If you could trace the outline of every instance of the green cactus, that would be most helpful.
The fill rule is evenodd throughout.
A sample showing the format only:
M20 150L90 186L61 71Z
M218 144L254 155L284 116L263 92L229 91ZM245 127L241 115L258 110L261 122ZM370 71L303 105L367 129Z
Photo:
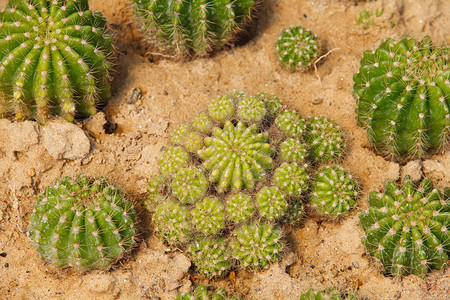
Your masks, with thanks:
M183 146L187 135L192 132L192 128L190 124L184 123L180 124L172 131L171 137L171 141L174 145L178 145Z
M163 152L162 156L159 160L160 171L163 176L168 177L174 176L178 171L181 168L189 163L190 159L189 155L183 147L177 146L171 146Z
M201 149L202 149L204 145L203 142L203 135L197 132L192 132L188 134L187 135L183 144L186 150L190 152L195 153Z
M288 204L285 194L276 187L263 187L258 193L256 197L256 203L258 207L258 211L260 215L264 218L271 220L278 219L284 214L287 208Z
M434 188L431 179L425 178L417 188L408 175L404 177L401 189L392 181L384 182L384 193L370 192L368 199L370 207L368 211L359 214L360 223L365 232L362 242L369 253L382 263L384 273L400 277L412 274L422 276L432 269L442 269L448 264L450 252L450 189L445 187L444 192Z
M266 106L265 102L255 97L247 96L239 101L236 108L236 114L238 119L249 124L255 123L259 123L263 120L267 113Z
M258 127L254 124L248 128L243 122L238 122L235 127L230 121L227 121L222 128L217 127L213 128L212 137L206 137L204 141L206 148L197 152L199 156L203 161L203 166L210 171L209 181L213 183L217 183L217 191L220 193L230 190L237 191L244 188L249 189L253 189L256 182L262 181L266 175L268 170L273 169L273 162L272 157L274 150L268 142L268 132L259 133Z
M279 151L279 155L282 161L289 162L301 163L305 160L307 153L307 149L304 143L303 143L298 139L290 138L288 138L280 144Z
M235 104L233 99L228 96L220 96L210 101L208 108L209 116L215 121L221 123L231 119L234 115L235 111Z
M167 0L132 0L135 4L135 13L140 23L139 24L151 45L158 48L161 52L167 55L182 56L204 56L212 52L221 48L226 44L240 31L250 18L252 11L255 7L257 2L256 0L223 0L219 1L207 0L180 0L172 2L167 2Z
M173 178L171 183L172 191L173 196L177 198L182 204L193 204L204 196L208 189L208 185L207 180L205 176L200 170L192 166L187 168L181 168Z
M320 169L316 174L312 189L310 196L311 207L320 215L330 218L334 218L347 215L356 203L358 194L358 184L349 173L342 168L337 166L327 166Z
M188 245L188 251L198 271L203 274L209 277L220 276L229 270L231 266L230 260L231 256L230 251L227 244L223 238L207 238L199 237L196 241Z
M291 111L285 111L280 114L275 120L275 124L286 136L294 138L302 138L305 132L306 128L306 123L300 115L295 112Z
M238 300L238 298L232 297L234 298L229 298L225 289L223 288L219 288L212 293L213 294L208 293L208 290L202 285L200 285L195 289L193 294L189 293L183 294L181 293L177 294L177 296L176 300L228 300L226 299L234 300Z
M191 231L191 227L190 223L191 219L188 208L179 204L176 200L170 199L166 201L159 204L156 208L154 216L154 221L156 225L156 229L163 238L168 244L182 244L187 242L191 236L190 231Z
M261 100L265 103L266 110L267 114L268 117L272 120L276 118L280 112L282 108L282 103L280 99L274 95L269 93L258 93L255 97L256 99Z
M80 176L73 181L69 176L57 181L55 186L48 186L43 193L39 195L30 220L28 228L29 235L42 258L61 267L74 267L81 270L98 269L105 269L122 257L131 248L134 243L135 232L134 225L136 213L131 202L125 199L120 189L110 186L103 177L92 179L85 176Z
M306 191L308 187L309 176L308 176L304 167L300 166L296 163L282 163L280 167L275 170L273 176L273 180L274 184L280 188L285 193L290 196L299 197L302 193Z
M323 117L316 117L312 118L309 118L307 122L307 128L306 141L314 158L322 163L328 163L332 160L335 160L342 157L344 153L345 143L343 132L334 122Z
M331 287L326 290L322 291L315 291L314 289L310 289L305 293L301 295L300 300L322 300L326 299L333 300L356 300L359 298L358 297L352 294L344 294L340 292L338 288L334 287Z
M0 72L0 118L14 113L17 119L35 119L44 124L51 115L60 116L72 122L76 114L83 116L95 114L99 105L103 104L110 96L111 67L113 54L112 37L107 33L106 22L101 13L89 11L88 0L75 1L71 0L61 1L14 0L9 2L5 10L0 13L0 47L1 51Z
M193 129L201 133L206 134L210 134L214 125L213 121L210 118L207 113L202 112L195 116L192 120L192 125Z
M283 248L283 243L281 242L282 234L281 229L270 224L255 222L255 223L244 225L234 230L233 234L233 238L230 243L233 255L240 263L244 267L249 267L257 269L265 266L278 260L281 256L281 252Z
M299 199L290 199L288 202L288 207L283 215L280 220L282 223L289 224L293 224L298 222L302 220L303 217L305 212L303 204Z
M147 190L149 195L147 200L144 204L147 209L153 212L157 205L161 203L166 199L165 195L167 191L166 180L164 176L159 175L155 175L149 181Z
M197 203L195 207L191 212L192 219L192 223L198 231L205 235L217 234L225 228L225 209L223 205L219 199L215 197L207 197Z
M321 51L321 45L316 35L305 29L300 26L288 28L282 31L275 45L277 57L282 67L286 68L293 72L296 71L302 71L311 67L312 65L317 59Z
M374 51L365 51L359 72L353 76L354 86L354 94L357 104L356 114L359 125L366 129L371 145L383 155L401 161L416 157L420 158L431 151L443 148L449 144L450 134L450 108L448 102L450 95L450 80L449 57L450 51L448 45L437 47L433 46L430 38L426 37L419 43L405 35L400 41L396 42L390 38L385 41Z
M226 201L227 205L226 209L229 220L238 223L248 222L253 216L255 210L253 201L251 196L247 194L243 193L238 193L229 196Z

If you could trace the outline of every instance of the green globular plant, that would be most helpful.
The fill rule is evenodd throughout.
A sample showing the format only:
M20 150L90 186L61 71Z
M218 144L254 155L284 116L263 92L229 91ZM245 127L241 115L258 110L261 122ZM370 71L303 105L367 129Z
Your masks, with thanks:
M243 193L238 193L231 195L227 198L226 203L227 203L226 210L229 220L238 223L248 222L253 216L255 210L253 201L251 196L247 194Z
M255 97L256 99L261 100L265 103L265 104L267 115L270 119L269 121L270 121L277 117L279 113L280 113L283 106L281 100L273 94L272 94L264 92L262 93L258 93Z
M259 214L264 218L271 220L277 219L281 217L287 209L288 205L287 199L285 194L276 187L263 187L256 196L256 202L258 209Z
M426 178L416 187L409 176L404 176L401 189L392 180L384 183L384 193L378 193L374 191L369 193L368 201L370 206L369 210L359 214L360 223L365 232L362 242L369 254L381 262L385 273L400 277L412 274L422 276L432 269L442 269L448 264L450 252L450 189L446 188L442 191L433 187L432 181Z
M304 192L308 189L309 177L306 172L305 168L301 166L296 163L282 163L281 166L274 170L273 179L274 184L280 188L285 193L290 196L298 197Z
M448 45L437 47L433 45L430 38L426 37L419 43L405 35L400 41L396 42L390 38L385 41L374 51L365 51L359 72L353 76L354 86L354 94L357 104L356 112L358 124L366 130L371 145L383 155L398 161L402 161L412 158L421 158L431 151L438 149L442 149L449 144L450 134L450 109L448 101L450 94L450 80L449 57L450 51Z
M248 124L257 123L261 122L267 114L265 102L255 97L251 97L247 96L239 101L236 108L236 112L237 118L244 122Z
M234 115L235 111L235 104L233 99L228 96L220 96L216 98L212 100L211 100L208 106L208 112L211 119L217 122L222 123L226 121L231 119Z
M292 162L301 163L305 160L307 153L307 149L304 143L303 143L298 139L292 138L288 138L280 144L279 149L279 155L282 161L288 162Z
M285 111L281 113L275 120L275 124L286 136L294 138L302 138L305 132L306 128L306 123L300 115L295 112L291 111Z
M296 71L302 71L311 67L312 65L317 59L321 51L321 45L316 35L305 29L300 26L296 27L291 27L282 31L275 45L276 54L281 66L288 69L293 72Z
M209 277L220 276L229 270L231 266L231 260L230 262L231 254L230 250L224 239L219 237L213 238L208 238L198 237L195 241L188 245L188 251L198 271L203 274Z
M80 270L99 269L105 269L122 257L134 245L135 231L134 226L136 213L131 202L126 199L120 189L109 185L103 177L92 179L85 176L80 176L74 180L69 177L65 177L57 181L55 185L47 187L43 193L39 195L29 222L28 233L41 257L45 260L61 267L74 267Z
M322 163L328 163L332 160L335 160L342 157L344 153L345 144L344 135L339 126L334 123L334 122L323 117L316 117L307 119L307 126L306 141L310 149L312 156L318 161Z
M233 255L233 257L237 259L243 267L248 267L258 269L276 261L280 258L283 247L283 242L281 241L282 233L280 228L270 224L255 222L250 224L241 226L233 231L233 238L230 243Z
M192 128L197 131L204 134L210 134L213 127L214 127L214 123L213 122L210 118L207 113L203 112L200 113L192 119Z
M176 300L226 300L228 299L233 300L237 300L240 298L229 298L225 289L223 288L219 288L212 293L208 293L208 290L202 285L200 285L195 288L193 294L189 293L182 294L182 293L177 294L177 296Z
M315 176L311 190L310 199L311 207L316 211L318 215L325 216L329 218L334 218L347 215L349 213L356 203L358 194L358 185L351 174L350 174L341 167L337 166L327 166L320 169Z
M301 221L304 215L305 211L302 201L298 199L289 199L288 202L288 207L283 215L280 220L282 223L289 224L293 224L298 222Z
M175 128L171 134L171 141L174 145L178 145L183 146L187 135L192 132L191 124L183 123L181 124L180 124Z
M310 289L305 293L300 296L300 300L323 300L327 299L332 300L356 300L359 298L353 294L349 294L341 293L338 288L334 287L332 287L322 291L317 291L313 289Z
M204 174L198 169L192 166L187 168L181 168L173 178L171 184L172 191L172 195L178 199L182 204L193 204L204 196L208 189L208 185L207 180Z
M149 181L147 190L148 192L148 197L147 201L145 201L144 205L148 210L153 211L159 203L161 203L165 200L166 196L165 195L167 191L166 188L167 190L166 180L164 176L159 175L155 175Z
M167 177L171 177L175 175L178 171L181 168L189 163L190 159L189 155L183 147L177 146L171 146L163 152L162 156L159 160L160 171L163 176Z
M198 231L205 235L217 234L225 228L225 210L224 206L218 198L214 197L206 197L197 203L195 207L191 212L192 219L192 223Z
M15 114L17 119L35 119L44 124L51 115L60 116L72 122L76 114L83 116L96 114L98 106L103 104L110 96L111 67L114 50L111 37L107 32L106 22L101 13L89 11L88 0L72 1L74 0L60 1L15 0L9 2L6 8L0 14L0 117Z
M273 169L273 161L272 157L274 150L268 141L268 132L260 133L258 127L254 124L248 127L242 122L238 122L235 127L230 121L227 121L222 128L216 127L213 129L212 136L204 138L205 149L198 151L198 155L203 161L203 166L210 171L209 177L209 181L213 183L217 183L217 191L220 193L230 190L237 191L243 189L253 189L256 182L264 181L267 171Z
M249 20L253 10L257 4L257 0L222 0L218 1L208 0L178 0L170 2L166 0L132 0L135 4L134 12L138 19L140 27L147 38L147 42L153 47L157 47L162 54L185 57L190 56L203 56L220 49L226 44L231 41Z
M197 132L192 132L188 134L187 135L184 141L183 145L187 151L194 153L195 153L201 149L202 149L203 145L203 135Z
M188 208L180 204L173 198L161 203L155 208L154 221L156 225L156 230L168 244L173 245L173 244L177 245L182 244L187 242L191 236L191 218Z

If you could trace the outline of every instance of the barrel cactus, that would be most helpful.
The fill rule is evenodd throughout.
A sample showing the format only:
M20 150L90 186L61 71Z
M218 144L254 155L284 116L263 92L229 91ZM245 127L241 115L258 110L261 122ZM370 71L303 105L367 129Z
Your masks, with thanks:
M345 142L343 133L339 126L332 121L323 117L314 117L307 120L307 128L306 141L310 149L313 158L319 162L324 163L328 163L333 160L336 160L342 157L344 153Z
M164 0L131 0L135 3L134 12L139 22L138 27L140 27L145 35L150 46L155 47L165 56L185 57L190 56L204 56L214 51L218 50L231 41L250 19L252 12L257 5L258 0L227 0L223 1L203 0L198 1L190 0L179 0L171 2Z
M450 252L450 188L446 188L442 191L433 187L432 181L427 178L423 179L419 186L415 186L410 177L406 176L403 180L401 189L392 181L384 182L384 193L378 193L374 191L369 193L368 199L370 207L368 211L362 212L359 216L360 222L365 232L362 242L369 254L381 262L385 273L400 277L412 274L422 276L432 269L442 269L448 264Z
M305 293L301 295L300 300L322 300L326 299L335 300L356 300L359 298L353 294L349 294L341 293L338 288L334 287L332 287L322 291L317 291L313 289L310 289Z
M17 119L35 119L44 124L51 115L60 116L71 122L76 115L86 116L95 114L98 106L103 104L110 96L111 67L113 52L112 38L107 32L106 21L99 12L90 12L87 0L48 1L26 0L9 1L5 10L0 13L0 46L1 50L0 75L0 117L15 114Z
M450 109L448 101L450 94L450 78L449 59L450 49L448 45L438 47L433 45L430 37L425 37L420 43L407 36L397 42L389 38L382 43L375 51L365 51L359 71L353 78L354 84L354 94L357 104L356 114L359 125L366 129L371 145L383 155L398 161L402 161L412 158L421 158L431 151L443 148L449 144L450 134Z
M227 291L223 288L219 288L214 291L215 292L209 293L205 286L201 285L200 285L195 288L195 289L193 293L184 293L186 294L181 293L177 294L176 300L226 300L228 299L233 300L237 300L241 298L232 297L234 298L232 298L228 297Z
M131 202L127 200L119 189L109 185L103 177L92 179L85 176L80 176L76 179L66 177L56 182L56 186L48 186L43 193L39 195L30 220L28 229L29 235L42 258L63 268L68 267L74 267L81 270L98 269L105 269L122 257L131 247L134 243L135 233L134 225L136 213Z

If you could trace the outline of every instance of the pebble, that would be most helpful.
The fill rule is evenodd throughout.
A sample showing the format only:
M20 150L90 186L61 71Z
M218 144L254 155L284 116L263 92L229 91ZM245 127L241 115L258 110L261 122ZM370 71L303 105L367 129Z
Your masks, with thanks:
M127 95L126 102L128 104L134 104L143 97L143 92L138 88L134 88L130 90Z
M5 252L3 252L1 253L0 254L1 257L6 257L7 255L7 253Z

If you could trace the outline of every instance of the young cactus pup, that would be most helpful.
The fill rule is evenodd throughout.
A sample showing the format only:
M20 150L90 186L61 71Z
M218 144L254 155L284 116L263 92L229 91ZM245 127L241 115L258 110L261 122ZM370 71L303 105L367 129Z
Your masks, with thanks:
M80 176L74 180L69 177L65 177L61 180L57 181L55 186L47 187L44 192L40 195L31 216L28 229L29 235L42 258L63 268L74 267L81 270L100 269L106 269L122 257L131 248L134 243L135 232L134 225L136 213L131 202L125 199L121 191L117 188L110 186L103 177L92 179L85 176Z
M47 1L27 0L10 1L5 10L0 13L0 117L14 114L17 119L35 119L43 124L52 115L60 116L69 121L73 120L76 114L86 116L95 114L99 105L103 104L110 96L111 65L113 52L112 37L107 34L106 22L101 13L89 11L88 0Z
M219 288L212 293L213 294L208 293L208 291L205 286L201 285L200 285L194 290L193 294L189 293L184 293L186 294L179 293L177 296L176 300L210 300L208 299L215 300L228 300L226 299L234 300L238 300L241 298L232 297L234 298L229 298L227 294L227 291L223 288Z
M449 261L450 249L450 202L449 195L450 189L446 188L444 192L434 188L430 179L425 178L417 188L408 175L403 180L401 189L392 181L384 182L384 193L370 192L368 199L370 207L368 211L359 214L360 222L365 232L362 242L369 253L382 263L384 273L400 277L412 274L422 276L432 269L443 269Z
M313 289L310 289L300 297L300 300L323 300L327 299L334 300L356 300L359 298L352 294L344 294L340 292L338 288L334 287L333 287L323 291L317 291Z
M276 53L278 59L282 67L286 68L291 71L303 71L311 67L317 59L321 50L321 46L317 36L300 26L288 28L282 31L275 45Z
M227 0L223 1L209 0L178 0L174 1L160 0L131 0L135 3L134 12L137 18L150 46L156 47L164 55L180 57L197 56L203 56L220 49L241 31L250 18L258 0Z
M449 145L450 133L450 108L449 103L450 91L449 46L435 47L429 37L425 37L421 42L417 43L414 39L404 36L398 43L389 38L385 41L374 51L365 51L358 74L354 74L354 94L357 104L356 114L358 123L366 130L371 145L383 155L398 161L402 161L412 158L421 158L431 151L444 148Z

